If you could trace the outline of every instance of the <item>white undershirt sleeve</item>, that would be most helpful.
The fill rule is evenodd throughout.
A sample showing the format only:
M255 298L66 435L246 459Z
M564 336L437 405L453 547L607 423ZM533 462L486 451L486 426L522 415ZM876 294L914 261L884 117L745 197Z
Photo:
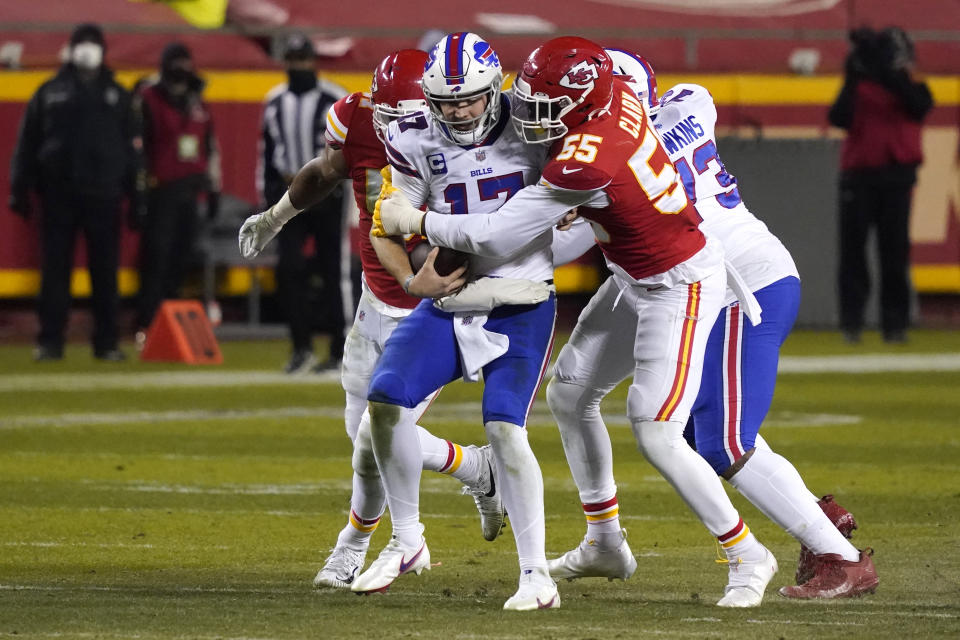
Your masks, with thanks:
M607 198L602 190L574 191L555 188L540 184L528 186L521 190L496 212L484 215L451 215L428 212L424 224L428 240L434 245L444 246L477 255L488 257L509 257L525 246L530 240L556 224L566 212L573 208L597 199L598 193Z
M590 249L596 245L596 238L592 227L585 218L579 218L573 224L570 229L562 231L554 229L552 242L553 262L554 266L560 266L576 260Z
M400 189L414 207L421 208L427 201L429 193L429 184L417 177L409 176L391 168L392 183L396 188Z

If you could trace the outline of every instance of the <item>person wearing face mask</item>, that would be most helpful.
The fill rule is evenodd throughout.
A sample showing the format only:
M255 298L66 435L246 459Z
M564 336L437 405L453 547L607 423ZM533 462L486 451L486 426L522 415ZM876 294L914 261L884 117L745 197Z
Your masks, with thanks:
M71 303L70 284L76 234L82 230L86 243L87 265L91 278L94 328L92 338L94 357L106 361L124 360L124 353L118 349L117 313L118 309L117 275L121 203L125 195L130 199L131 209L136 209L143 186L140 128L129 92L115 81L112 71L104 64L105 42L101 28L94 24L81 24L71 32L66 61L55 77L42 84L27 105L11 164L10 210L27 219L33 211L31 192L37 195L42 214L39 225L42 244L42 279L38 305L40 328L34 359L41 362L63 358L64 335Z
M161 54L159 77L143 84L137 93L136 103L142 112L148 193L145 217L141 222L140 267L140 291L137 316L137 340L140 345L162 299L177 297L198 231L200 194L206 192L206 219L211 222L217 213L221 183L220 159L210 108L202 99L203 82L197 75L190 50L182 43L174 42L167 45Z
M290 374L337 369L343 357L346 323L352 312L345 302L352 299L342 291L349 286L349 271L340 264L344 256L342 194L338 186L333 193L286 224L278 235L277 297L288 324L292 345L292 355L284 370ZM301 167L318 155L323 147L327 112L337 100L348 95L343 88L318 78L316 74L316 55L310 39L295 33L286 40L284 52L287 82L272 89L267 96L262 123L262 155L259 160L257 180L264 209L278 202ZM312 335L315 326L321 326L330 336L329 358L321 363L313 354ZM304 258L304 246L312 238L314 258ZM318 309L322 316L316 319L314 309ZM320 288L313 283L322 281Z

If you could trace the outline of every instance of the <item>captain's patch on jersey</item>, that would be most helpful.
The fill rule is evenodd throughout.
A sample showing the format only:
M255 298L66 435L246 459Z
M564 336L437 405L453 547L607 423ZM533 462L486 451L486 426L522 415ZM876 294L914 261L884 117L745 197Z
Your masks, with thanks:
M443 175L447 173L447 168L446 161L442 153L428 155L427 157L432 175Z

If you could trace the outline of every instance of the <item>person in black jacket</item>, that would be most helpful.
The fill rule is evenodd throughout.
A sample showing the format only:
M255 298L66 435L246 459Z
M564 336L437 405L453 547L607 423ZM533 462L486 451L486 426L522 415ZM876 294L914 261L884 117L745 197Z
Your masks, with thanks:
M843 144L841 162L839 221L840 249L838 279L840 327L849 343L859 343L864 321L865 305L871 286L865 251L870 229L876 227L880 268L880 288L881 326L885 341L894 343L905 342L910 313L909 250L909 215L917 168L922 162L921 132L922 122L934 104L927 84L913 79L914 47L906 32L896 26L878 32L863 27L850 33L852 48L846 62L845 82L828 115L831 124L846 129L848 134Z
M73 30L69 44L69 61L31 97L21 124L17 145L11 164L11 186L10 209L26 218L32 213L31 190L37 194L41 205L42 281L38 305L40 328L34 360L60 360L63 355L64 334L70 303L70 281L76 233L82 230L86 243L87 261L91 279L94 328L92 339L95 358L108 361L124 360L124 353L118 349L117 315L118 311L117 269L118 264L120 205L125 194L131 196L134 207L143 188L139 127L128 92L114 80L113 74L103 63L105 44L102 30L95 24L81 24Z
M276 269L277 297L288 323L292 345L292 355L284 369L288 374L338 369L343 357L347 319L353 312L345 307L344 280L341 263L343 234L342 193L339 186L329 197L299 215L282 229L277 238L278 260ZM309 38L293 33L286 42L285 60L288 82L272 89L267 97L263 116L262 149L258 179L265 207L278 202L301 167L318 155L323 146L327 112L338 99L348 94L343 88L317 78L315 52ZM312 351L312 336L315 325L321 325L330 336L329 357L320 363ZM309 238L314 242L314 260L305 259L304 248Z

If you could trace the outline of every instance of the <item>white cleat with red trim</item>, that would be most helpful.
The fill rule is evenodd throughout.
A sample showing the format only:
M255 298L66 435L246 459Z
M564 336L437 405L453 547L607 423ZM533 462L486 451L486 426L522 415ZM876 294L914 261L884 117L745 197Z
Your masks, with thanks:
M503 610L524 611L555 608L560 608L560 597L555 583L546 570L539 569L525 571L520 578L518 591L505 602Z
M376 592L384 593L398 577L410 572L420 575L422 571L431 569L429 551L423 537L421 537L419 546L414 548L404 547L396 537L392 537L390 541L367 570L355 578L350 587L353 592L360 594L368 594Z

